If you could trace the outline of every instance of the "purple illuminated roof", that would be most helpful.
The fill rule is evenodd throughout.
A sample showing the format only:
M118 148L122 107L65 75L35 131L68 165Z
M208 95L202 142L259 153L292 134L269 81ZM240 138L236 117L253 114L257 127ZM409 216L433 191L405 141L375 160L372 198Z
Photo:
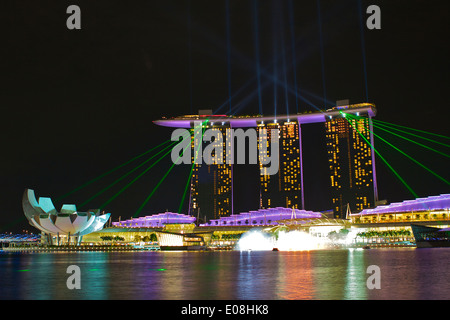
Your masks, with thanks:
M448 210L450 207L450 194L443 194L438 196L430 196L426 198L418 198L414 200L406 200L402 202L392 203L388 205L381 206L371 209L367 209L363 210L359 213L351 215L381 214L390 213L418 211Z
M310 123L325 122L328 117L332 117L341 116L342 107L341 109L329 109L325 111L321 111L299 114L268 116L228 116L224 115L218 116L213 115L209 117L209 123L213 123L219 125L223 123L228 125L232 128L255 127L260 123L279 121L281 122L288 121L297 121L302 124ZM168 127L183 128L192 128L194 121L200 121L205 120L204 116L191 115L153 121L157 125ZM362 103L360 104L350 105L344 108L346 113L364 114L368 114L371 116L376 116L376 110L375 105L368 103Z
M188 215L169 212L164 213L156 214L148 216L133 218L117 222L113 222L112 224L117 227L134 227L138 228L143 227L162 227L166 224L177 223L193 223L196 218Z
M275 207L277 208L262 209L238 214L213 220L205 224L201 224L200 226L234 226L277 225L279 220L295 218L321 218L321 213L310 211L295 209L295 211L289 208Z

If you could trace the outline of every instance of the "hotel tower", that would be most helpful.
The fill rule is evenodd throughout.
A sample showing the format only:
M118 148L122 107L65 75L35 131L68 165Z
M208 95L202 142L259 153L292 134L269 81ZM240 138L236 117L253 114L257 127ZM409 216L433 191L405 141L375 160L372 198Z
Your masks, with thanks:
M204 121L204 129L214 130L222 134L223 140L222 145L224 157L230 148L226 148L231 139L228 135L236 128L257 130L258 134L265 133L267 137L267 149L270 155L271 129L278 129L279 166L276 174L268 175L265 167L259 164L260 172L259 177L260 191L259 208L265 209L279 207L305 209L304 202L302 152L302 126L312 123L324 123L331 191L331 199L335 218L345 218L348 206L354 213L373 206L377 200L377 189L374 153L372 149L373 141L371 118L376 115L376 107L371 103L349 104L347 100L345 105L340 104L328 110L291 115L265 116L239 116L213 115L211 109L206 113L201 112L197 115L189 115L153 121L158 125L176 128L185 128L194 133L195 122ZM246 183L233 176L233 165L225 162L221 164L193 163L190 187L189 214L207 221L233 215L233 183ZM195 146L201 145L203 151L206 144L192 142L192 161L195 161ZM192 140L200 139L202 135L200 134ZM255 208L259 205L255 203Z
M271 141L271 129L278 129L279 135L279 165L278 172L273 175L268 175L265 168L260 164L262 168L260 176L260 209L279 207L303 209L303 201L301 155L301 151L299 125L297 121L284 121L280 123L278 121L259 125L258 128L265 131L268 137L267 144Z
M369 115L358 117L346 117L342 115L335 117L331 117L325 122L326 142L330 174L331 192L331 198L335 218L345 218L348 205L350 210L358 212L364 209L374 207L377 198L377 194L374 157L373 151L368 142L373 146L373 138L371 124Z
M189 214L197 217L205 223L204 220L217 219L224 216L228 216L232 214L232 165L224 162L223 164L212 164L208 165L204 163L196 164L195 162L196 152L201 152L204 146L200 134L192 140L191 149L192 147L192 163L194 163L192 170L190 189ZM224 158L226 155L226 137L231 132L224 126L216 126L209 124L203 128L216 131L224 137L222 146ZM195 150L195 145L202 146L201 151ZM196 145L194 139L198 139Z

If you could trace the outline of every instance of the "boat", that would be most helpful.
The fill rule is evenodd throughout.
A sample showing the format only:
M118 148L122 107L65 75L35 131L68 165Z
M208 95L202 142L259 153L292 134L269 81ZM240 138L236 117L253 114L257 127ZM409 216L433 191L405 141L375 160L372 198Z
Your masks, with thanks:
M272 251L279 251L279 249L275 247L275 248L272 249Z
M450 247L450 228L438 228L419 225L411 224L411 228L413 232L416 243L417 248L447 247Z

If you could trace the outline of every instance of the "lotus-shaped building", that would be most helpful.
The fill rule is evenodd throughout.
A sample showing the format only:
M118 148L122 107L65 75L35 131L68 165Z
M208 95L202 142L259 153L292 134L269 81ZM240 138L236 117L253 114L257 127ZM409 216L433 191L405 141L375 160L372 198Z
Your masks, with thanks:
M104 225L110 217L110 213L104 214L100 214L100 209L90 210L86 212L78 212L75 205L71 204L64 204L59 212L57 212L50 198L44 197L40 197L37 201L33 189L26 189L23 196L22 204L25 215L31 225L47 235L48 243L53 244L54 235L59 245L61 235L70 243L70 239L75 237L77 244L81 241L82 236L102 229Z

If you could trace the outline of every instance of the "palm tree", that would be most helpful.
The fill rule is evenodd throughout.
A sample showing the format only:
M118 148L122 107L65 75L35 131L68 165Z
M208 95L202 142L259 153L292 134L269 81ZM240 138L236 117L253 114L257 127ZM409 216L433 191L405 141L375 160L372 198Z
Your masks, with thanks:
M214 234L211 236L211 240L220 240L220 235Z

